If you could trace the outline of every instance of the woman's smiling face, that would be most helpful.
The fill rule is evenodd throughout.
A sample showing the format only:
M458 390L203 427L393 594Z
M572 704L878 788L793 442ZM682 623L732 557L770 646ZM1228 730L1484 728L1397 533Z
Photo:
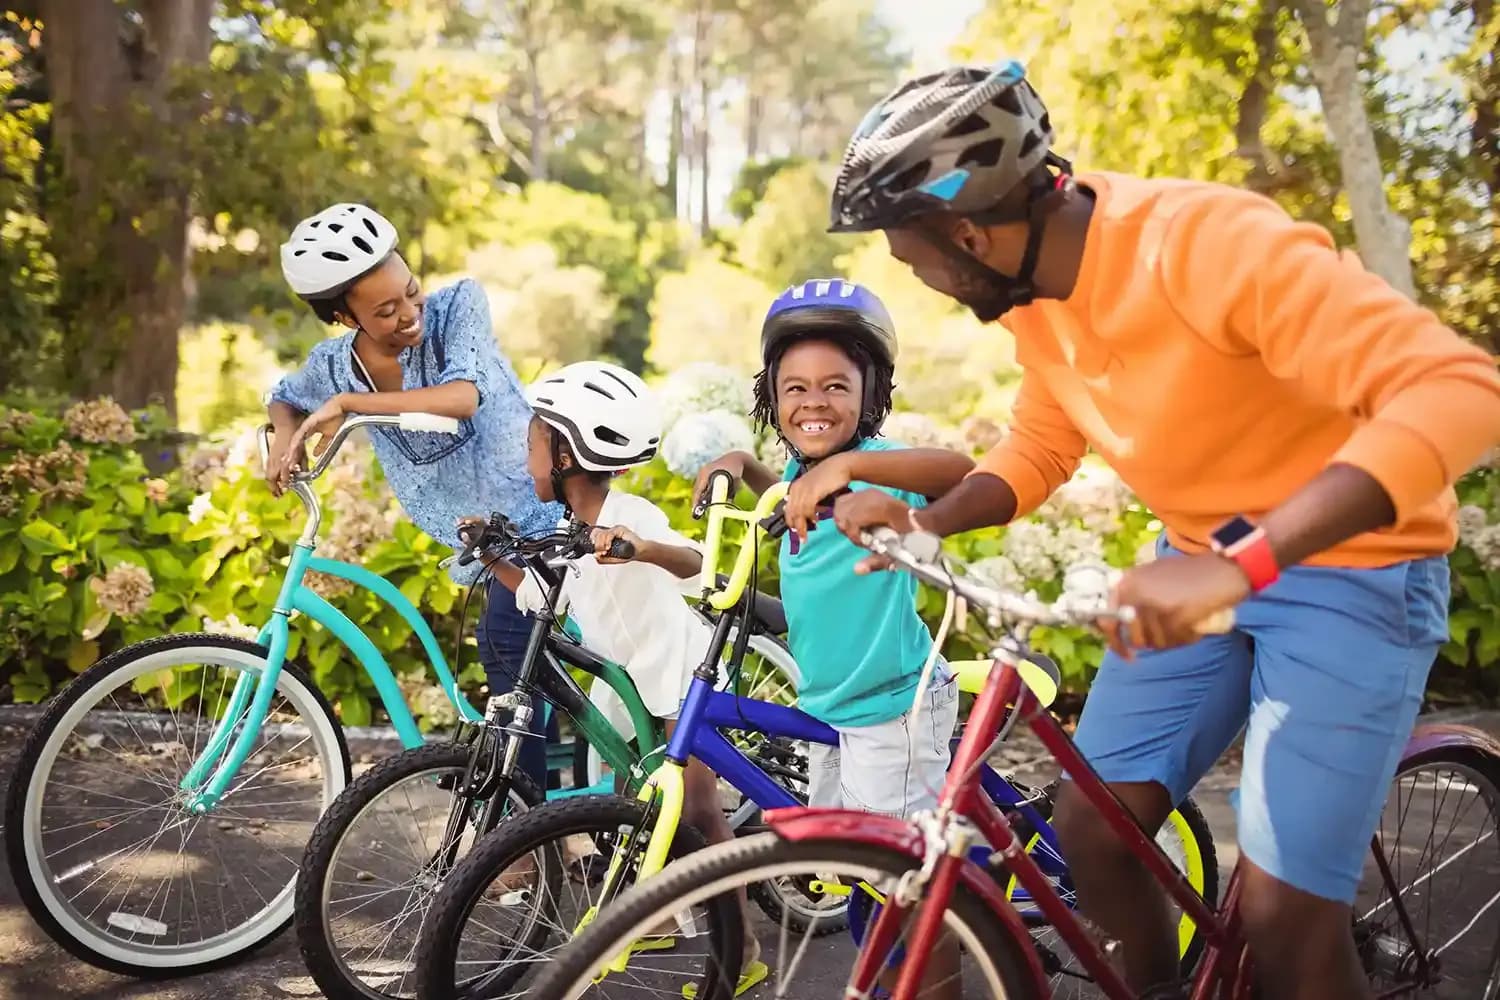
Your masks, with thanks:
M861 369L845 351L830 341L810 339L796 342L783 353L777 365L774 389L776 396L778 423L782 436L806 459L824 458L846 445L857 434L861 413L864 387Z

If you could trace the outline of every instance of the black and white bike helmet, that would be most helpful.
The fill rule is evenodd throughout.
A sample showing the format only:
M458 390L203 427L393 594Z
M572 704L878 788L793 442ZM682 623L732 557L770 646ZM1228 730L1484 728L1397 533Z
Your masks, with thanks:
M342 295L357 280L382 263L396 247L398 235L393 224L368 206L340 202L300 222L280 249L284 277L294 292L306 299L327 299Z
M526 395L536 415L553 429L553 477L559 499L562 495L560 480L577 471L618 472L650 462L657 453L662 433L662 412L655 395L638 376L621 367L603 362L588 361L572 364L530 385ZM571 469L560 469L559 436L566 440L576 463Z
M849 141L835 184L831 209L831 232L858 232L897 227L917 215L939 210L975 217L986 214L1020 186L1036 183L1038 167L1048 163L1071 172L1066 162L1049 151L1055 138L1046 107L1025 77L1025 69L1018 61L1006 60L991 67L959 66L903 83L870 110Z

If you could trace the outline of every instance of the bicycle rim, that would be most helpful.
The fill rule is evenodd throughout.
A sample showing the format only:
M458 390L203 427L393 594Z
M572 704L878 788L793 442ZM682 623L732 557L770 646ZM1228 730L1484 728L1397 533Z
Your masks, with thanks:
M683 987L695 985L694 995L726 1000L733 990L717 967L740 967L727 956L708 964L714 949L692 931L703 926L706 908L735 898L739 891L760 882L779 881L802 884L838 882L856 894L862 882L882 892L918 862L902 854L844 841L788 843L768 832L710 848L678 863L631 890L567 948L534 987L535 994L553 1000L634 1000L648 996L687 995ZM786 920L777 925L758 915L751 924L767 974L754 996L771 1000L830 1000L843 997L857 952L848 936L819 938L815 926L796 932ZM944 918L945 929L958 946L964 997L1014 1000L1032 996L1019 970L1017 946L983 906L960 886ZM668 967L658 952L635 950L662 927L675 927L680 952L693 952L696 968ZM904 947L910 923L897 946Z
M264 649L234 640L204 636L201 642L149 650L98 678L55 722L40 749L25 795L20 826L26 871L46 914L89 961L144 974L183 970L223 961L255 947L284 928L291 917L294 883L301 849L323 809L341 790L348 774L341 736L320 697L290 670L281 670L268 715L241 773L235 775L219 804L203 816L188 813L179 783L208 740L237 677L264 671Z

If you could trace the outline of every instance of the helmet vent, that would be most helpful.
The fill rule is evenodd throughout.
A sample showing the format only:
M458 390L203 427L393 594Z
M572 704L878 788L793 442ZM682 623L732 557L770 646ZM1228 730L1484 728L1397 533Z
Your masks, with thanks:
M321 253L324 258L341 262L348 262L350 258L346 255L340 252L331 250L325 250Z
M962 167L972 166L993 167L998 163L1005 146L1005 138L995 138L978 144L967 149L957 162L957 166Z
M356 235L351 238L352 243L365 253L373 255L374 251L371 245L361 236Z
M591 381L585 381L584 387L612 401L615 397L610 392Z
M599 425L594 428L594 435L599 439L616 446L625 446L628 442L628 438L611 428L603 425Z
M971 114L951 128L948 134L954 137L958 137L984 131L989 127L987 120L979 114Z

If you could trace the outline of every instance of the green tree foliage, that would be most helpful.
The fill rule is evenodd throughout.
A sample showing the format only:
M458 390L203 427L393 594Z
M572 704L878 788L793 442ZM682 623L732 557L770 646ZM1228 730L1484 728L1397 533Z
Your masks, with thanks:
M735 367L748 374L759 369L759 329L766 310L777 291L748 272L707 252L692 258L684 271L667 275L658 283L651 307L652 323L647 361L660 372L697 361L710 361Z
M739 258L751 272L772 286L784 286L794 281L837 273L834 261L846 250L847 240L827 233L830 190L821 175L822 171L812 163L781 170L767 183L764 196L738 235Z

